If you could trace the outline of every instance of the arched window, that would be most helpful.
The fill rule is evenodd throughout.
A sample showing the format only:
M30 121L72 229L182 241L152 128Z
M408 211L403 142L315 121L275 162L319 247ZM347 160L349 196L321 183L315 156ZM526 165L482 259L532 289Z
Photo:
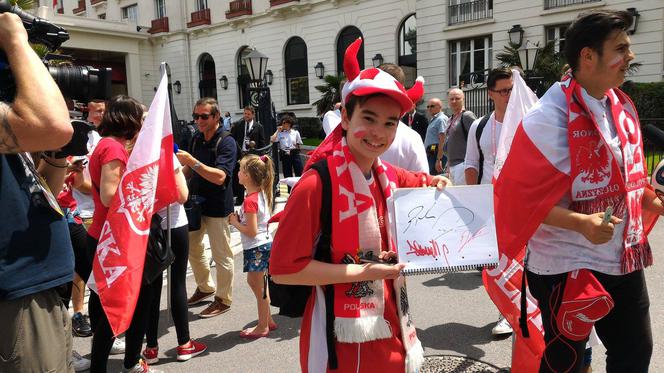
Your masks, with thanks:
M199 60L199 89L200 97L211 97L217 99L216 80L215 64L213 59L210 54L204 53Z
M337 40L337 71L338 75L343 75L343 60L345 51L348 46L358 38L362 37L362 33L357 27L353 26L347 26L341 31ZM364 69L364 43L363 43L358 53L357 57L360 65L360 69Z
M238 101L240 105L240 109L250 105L249 91L249 87L251 80L248 69L243 58L249 54L253 50L247 46L242 46L238 52L236 62L237 66L238 82Z
M404 19L399 28L398 40L398 64L402 69L406 76L406 86L411 86L414 82L417 76L417 38L416 17L414 13Z
M303 39L299 37L292 37L286 44L284 54L287 100L287 105L304 104L309 104L308 70L307 47Z

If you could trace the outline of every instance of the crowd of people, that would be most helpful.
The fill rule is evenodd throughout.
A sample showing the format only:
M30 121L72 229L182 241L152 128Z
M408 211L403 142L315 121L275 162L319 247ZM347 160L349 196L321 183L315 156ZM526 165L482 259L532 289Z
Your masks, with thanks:
M633 20L629 12L600 10L581 14L566 31L565 55L570 68L523 118L498 180L493 180L498 148L514 82L511 68L491 69L486 85L495 110L479 119L464 107L464 90L455 87L446 92L450 116L444 115L444 101L434 96L426 100L428 119L415 109L424 96L424 79L405 90L403 70L391 63L361 71L356 56L363 40L352 42L343 60L347 80L341 88L341 101L322 119L326 137L304 164L300 149L303 144L293 116L283 115L274 134L266 134L252 107L245 107L242 119L234 123L214 98L202 98L194 104L192 117L198 129L186 149L177 150L174 163L178 201L157 213L163 231L170 230L173 259L170 280L171 314L177 337L177 361L187 361L208 349L189 334L188 307L212 300L198 316L208 319L228 312L233 305L234 260L231 248L231 225L240 233L247 282L256 299L257 324L239 332L240 338L264 338L279 327L272 317L266 274L277 284L311 286L300 333L300 367L304 372L353 371L417 372L424 361L424 351L409 313L405 278L388 235L387 198L399 187L432 187L441 190L452 185L495 184L496 224L500 252L526 246L525 279L541 310L544 343L539 372L582 372L589 369L588 335L570 336L558 320L567 287L591 287L611 299L612 308L590 322L607 351L608 372L647 372L653 345L644 269L653 263L647 236L657 215L664 215L664 206L648 185L637 113L632 101L619 89L633 55L627 30ZM132 321L121 339L114 335L91 275L101 231L147 113L146 105L124 95L87 104L87 121L96 128L88 134L88 156L63 156L56 152L73 137L65 99L29 45L20 20L12 14L0 14L0 45L8 57L17 86L15 101L0 104L0 210L13 212L0 216L0 316L7 324L0 346L2 372L82 371L106 372L109 353L122 353L125 372L160 372L149 365L159 363L158 330L162 277L142 283ZM301 177L290 193L274 237L268 230L274 204L275 162L268 156L251 153L277 142L284 177ZM72 335L93 338L89 360L72 350ZM492 334L510 334L518 328L501 315ZM188 264L192 270L197 287L189 297L185 286ZM215 267L214 279L203 241L207 234ZM361 263L359 258L374 252L378 251L375 263ZM89 287L88 317L83 303Z

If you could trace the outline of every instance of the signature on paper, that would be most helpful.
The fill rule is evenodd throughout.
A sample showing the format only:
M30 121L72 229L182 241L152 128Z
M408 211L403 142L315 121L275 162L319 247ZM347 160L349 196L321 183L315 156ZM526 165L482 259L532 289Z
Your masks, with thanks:
M427 244L422 244L413 239L413 241L407 240L407 243L409 251L405 254L407 255L413 254L416 256L425 256L430 257L436 259L442 255L446 263L449 265L447 254L449 254L449 248L444 244L442 246L439 246L438 242L434 240L430 240Z

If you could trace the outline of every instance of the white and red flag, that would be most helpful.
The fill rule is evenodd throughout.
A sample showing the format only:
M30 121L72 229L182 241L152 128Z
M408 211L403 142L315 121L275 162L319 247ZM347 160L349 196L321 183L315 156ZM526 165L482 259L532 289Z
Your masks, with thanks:
M483 272L483 282L490 297L502 314L511 324L515 332L515 341L512 354L512 372L534 372L538 370L540 359L545 347L543 337L540 313L534 298L527 292L526 304L528 319L529 338L524 338L519 325L519 320L521 308L522 282L524 268L525 246L509 251L501 244L499 234L499 252L500 258L498 267ZM494 170L494 185L500 180L499 175L508 156L515 135L526 112L537 102L538 98L527 85L517 70L513 70L513 86L503 123L496 155ZM501 222L496 221L497 231Z
M140 291L149 231L152 215L177 199L173 161L173 140L166 74L164 74L139 134L116 193L111 203L106 221L103 225L93 264L94 279L102 305L115 336L124 332L130 325Z

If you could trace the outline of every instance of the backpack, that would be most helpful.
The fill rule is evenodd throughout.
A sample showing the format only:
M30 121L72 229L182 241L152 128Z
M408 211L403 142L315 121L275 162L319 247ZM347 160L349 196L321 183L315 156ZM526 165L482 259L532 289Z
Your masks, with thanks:
M175 258L173 250L168 244L166 234L161 226L162 218L156 213L152 216L146 251L142 280L142 285L151 284L160 277L167 268L174 262Z
M322 183L320 219L321 233L318 239L314 253L314 259L323 262L331 263L331 236L332 192L330 175L326 159L322 159L311 166L318 173ZM315 286L297 285L284 285L274 283L267 273L264 279L264 287L269 287L270 301L271 306L279 307L279 315L290 317L299 317L303 316L307 301L315 289ZM326 329L328 356L328 365L331 370L337 369L337 360L334 341L334 293L333 285L325 285L326 319ZM264 291L263 298L268 295Z
M481 184L483 173L483 166L484 156L480 146L480 139L483 131L489 119L490 119L491 113L489 113L482 118L479 123L475 135L478 149L480 157L479 158L479 167L477 184Z

